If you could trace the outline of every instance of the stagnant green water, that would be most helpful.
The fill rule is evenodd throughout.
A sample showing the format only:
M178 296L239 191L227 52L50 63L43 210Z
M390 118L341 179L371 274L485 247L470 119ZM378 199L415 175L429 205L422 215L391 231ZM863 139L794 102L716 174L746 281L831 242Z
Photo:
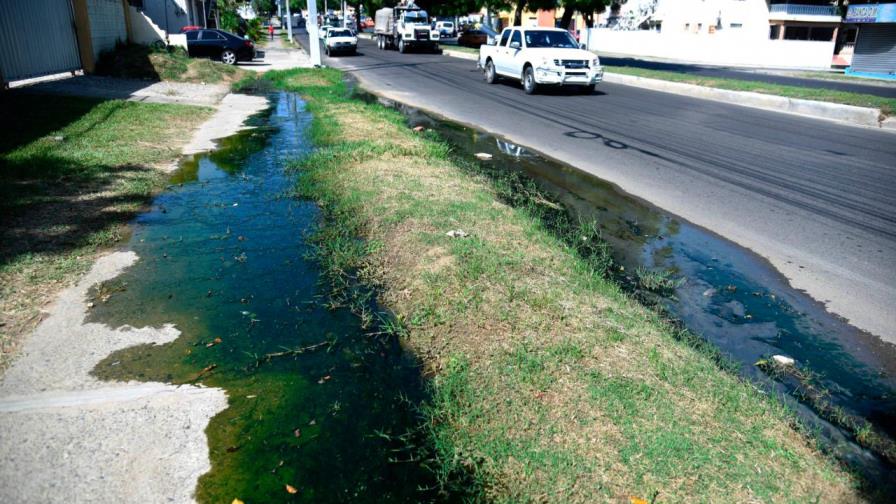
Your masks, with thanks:
M171 344L130 348L109 356L93 372L103 379L158 381L178 384L197 383L226 389L230 407L212 419L207 429L213 470L201 478L196 494L201 502L231 502L235 497L248 502L428 501L452 498L434 490L434 476L421 460L418 405L425 393L419 366L393 336L371 335L347 309L328 307L326 291L305 239L319 217L315 204L292 197L295 178L284 170L285 161L300 156L311 148L304 134L310 120L299 97L283 93L272 96L272 110L253 119L258 128L226 140L217 152L188 161L174 177L174 184L154 201L151 210L138 218L130 247L141 259L120 277L95 289L92 321L113 325L156 326L173 323L183 334ZM264 355L314 345L308 352L265 359Z

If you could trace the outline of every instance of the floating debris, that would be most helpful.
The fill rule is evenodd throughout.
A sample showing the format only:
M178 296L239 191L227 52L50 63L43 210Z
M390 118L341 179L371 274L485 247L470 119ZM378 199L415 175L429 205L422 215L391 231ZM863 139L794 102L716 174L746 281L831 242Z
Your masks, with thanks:
M446 235L452 238L464 238L469 236L469 234L462 230L458 229L456 230L451 230L446 233Z
M787 366L791 366L795 365L795 359L786 356L780 355L773 355L772 358L777 363L781 365Z

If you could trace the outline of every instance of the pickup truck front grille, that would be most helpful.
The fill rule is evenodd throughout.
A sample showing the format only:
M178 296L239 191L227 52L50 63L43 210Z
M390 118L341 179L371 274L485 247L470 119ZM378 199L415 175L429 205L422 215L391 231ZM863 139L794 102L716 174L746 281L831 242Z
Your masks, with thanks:
M565 60L555 59L554 62L556 66L561 66L570 69L581 69L590 67L587 60Z

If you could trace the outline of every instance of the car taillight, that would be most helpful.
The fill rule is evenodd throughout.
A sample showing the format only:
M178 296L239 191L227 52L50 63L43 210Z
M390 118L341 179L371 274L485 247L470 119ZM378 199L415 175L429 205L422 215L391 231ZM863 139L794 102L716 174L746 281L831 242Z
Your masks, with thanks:
M248 47L252 47L253 45L252 41L248 40L245 40L244 43L244 45Z

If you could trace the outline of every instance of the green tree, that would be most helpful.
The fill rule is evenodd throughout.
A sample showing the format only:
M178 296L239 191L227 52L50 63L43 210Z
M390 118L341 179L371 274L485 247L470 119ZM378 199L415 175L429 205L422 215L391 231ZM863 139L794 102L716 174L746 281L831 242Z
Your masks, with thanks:
M590 29L594 24L594 13L602 13L606 11L607 6L615 2L612 0L563 0L562 5L564 8L564 12L560 22L559 26L568 30L575 12L579 12L584 16L586 25Z
M260 17L270 17L276 12L276 8L274 0L252 0L251 4L256 14Z

